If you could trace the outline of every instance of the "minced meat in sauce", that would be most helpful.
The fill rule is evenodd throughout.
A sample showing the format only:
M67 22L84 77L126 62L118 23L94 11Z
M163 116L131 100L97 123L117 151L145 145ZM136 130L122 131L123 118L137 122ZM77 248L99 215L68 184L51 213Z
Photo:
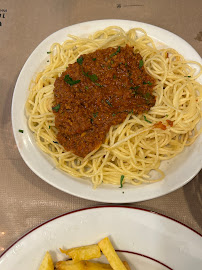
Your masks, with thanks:
M58 131L57 140L67 151L71 151L78 156L83 157L95 149L98 149L104 141L107 133L112 125L121 124L129 113L136 114L140 114L149 110L155 103L155 96L152 94L155 83L155 79L150 76L144 69L142 57L139 53L135 54L132 47L127 45L124 47L101 49L91 53L80 56L74 64L70 64L64 72L56 80L54 86L54 100L53 111L55 115L55 125Z

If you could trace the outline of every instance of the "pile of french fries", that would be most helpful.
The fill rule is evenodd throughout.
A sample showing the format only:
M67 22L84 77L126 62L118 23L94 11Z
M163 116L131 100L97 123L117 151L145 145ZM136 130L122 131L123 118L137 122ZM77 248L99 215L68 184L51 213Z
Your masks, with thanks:
M69 258L65 261L59 261L54 265L53 261L49 252L46 253L40 266L38 270L55 270L53 269L60 270L130 270L128 263L124 261L121 261L108 237L103 239L97 244L92 245L73 248L66 250L60 249L61 252L66 254ZM102 252L105 255L109 263L109 264L102 263L97 261L92 260L101 257Z

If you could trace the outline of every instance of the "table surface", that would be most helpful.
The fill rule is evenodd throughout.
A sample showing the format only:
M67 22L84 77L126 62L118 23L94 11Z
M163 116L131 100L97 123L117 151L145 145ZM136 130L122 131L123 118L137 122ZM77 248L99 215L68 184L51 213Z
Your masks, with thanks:
M156 0L150 1L140 0L45 0L26 1L20 0L0 0L0 94L0 128L1 132L0 141L0 173L0 254L22 235L41 223L63 213L82 208L100 205L102 204L72 196L56 189L40 179L29 169L20 156L12 133L11 116L11 104L14 87L20 71L28 57L40 42L52 33L67 26L86 21L102 19L123 19L139 21L155 25L168 30L178 35L190 43L197 52L202 56L202 18L201 14L202 6L202 0L183 1L171 0ZM193 180L183 187L167 195L155 199L126 205L147 209L164 214L185 224L202 234L202 170Z

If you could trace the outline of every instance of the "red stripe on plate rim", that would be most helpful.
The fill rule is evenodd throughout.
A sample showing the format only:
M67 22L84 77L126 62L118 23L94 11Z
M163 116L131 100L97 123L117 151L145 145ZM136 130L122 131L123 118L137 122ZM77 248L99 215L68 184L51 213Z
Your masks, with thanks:
M173 221L183 226L197 234L201 237L202 237L202 234L201 234L190 227L179 221L167 216L163 214L158 213L153 211L141 208L134 207L128 206L110 205L105 205L103 206L99 206L89 207L71 211L60 215L48 220L32 229L26 233L17 240L4 251L0 256L1 259L15 244L16 244L21 240L34 231L48 223L52 221L60 218L64 216L65 216L79 212L101 208L123 208L136 210L148 212L152 214L158 215ZM144 254L143 256L145 256Z
M174 270L175 269L171 268L165 264L161 262L160 261L148 256L143 254L130 251L122 250L116 250L116 252L127 253L140 256L151 260L156 262L160 264L170 270Z

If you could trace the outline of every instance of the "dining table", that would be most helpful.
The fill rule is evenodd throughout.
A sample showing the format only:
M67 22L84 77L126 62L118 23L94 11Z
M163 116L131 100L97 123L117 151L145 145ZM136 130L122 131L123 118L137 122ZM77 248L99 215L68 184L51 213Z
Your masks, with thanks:
M25 234L37 226L55 217L74 210L112 204L77 197L57 189L41 179L27 166L20 154L14 138L12 126L11 113L12 99L16 82L22 68L28 57L33 51L46 37L63 28L76 24L89 21L109 19L118 19L136 21L154 25L167 30L179 36L191 45L201 57L202 55L202 18L201 14L202 6L202 0L169 0L155 0L151 1L145 0L39 0L32 1L25 0L0 0L0 119L0 151L1 155L0 160L0 255L16 241ZM185 185L163 196L147 200L123 204L127 206L144 209L164 215L182 223L202 235L202 170ZM19 112L25 109L19 106Z

